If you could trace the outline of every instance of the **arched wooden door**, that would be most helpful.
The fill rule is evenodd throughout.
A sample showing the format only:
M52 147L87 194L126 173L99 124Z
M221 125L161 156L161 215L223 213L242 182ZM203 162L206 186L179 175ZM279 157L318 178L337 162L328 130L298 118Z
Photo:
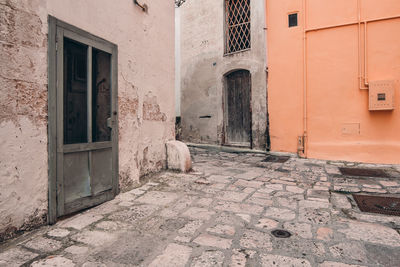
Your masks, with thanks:
M235 146L251 147L251 76L249 71L245 70L239 70L226 75L227 80L225 98L225 144Z

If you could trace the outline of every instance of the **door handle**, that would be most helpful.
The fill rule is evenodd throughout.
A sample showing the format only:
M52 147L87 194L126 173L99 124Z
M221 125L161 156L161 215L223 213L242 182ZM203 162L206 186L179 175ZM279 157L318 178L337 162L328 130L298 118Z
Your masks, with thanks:
M112 128L112 119L111 118L107 118L107 122L106 123L108 128Z

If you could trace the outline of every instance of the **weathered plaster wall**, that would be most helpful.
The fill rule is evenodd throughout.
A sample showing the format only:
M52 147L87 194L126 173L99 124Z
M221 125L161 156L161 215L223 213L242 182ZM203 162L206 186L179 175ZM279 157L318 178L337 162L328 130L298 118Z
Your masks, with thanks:
M223 131L223 105L224 75L233 70L246 69L250 71L252 79L252 124L253 146L258 149L265 149L266 137L266 81L265 38L264 1L251 1L251 50L227 56L224 56L224 1L204 0L191 0L180 7L181 11L181 104L182 134L184 140L193 142L221 144ZM198 118L202 116L211 116L211 118Z
M39 17L39 9L33 1L14 1L0 0L0 7L0 112L0 215L0 240L6 238L18 229L28 229L46 221L47 207L47 49L46 22Z
M273 151L297 152L297 137L303 135L304 127L307 132L306 156L314 158L382 163L400 163L400 105L399 84L395 90L396 104L394 111L368 111L369 99L368 90L359 90L359 61L364 67L364 27L361 28L361 57L358 56L358 15L357 0L340 0L336 1L320 0L287 0L277 1L267 0L269 79L269 104L271 143ZM367 64L369 81L386 80L400 80L400 18L387 20L369 22L367 29ZM361 22L400 15L400 2L396 0L375 1L371 0L360 0ZM342 24L352 24L307 32L306 58L303 54L303 30ZM288 14L299 11L299 27L288 28ZM304 66L306 66L306 125L304 125L304 86L303 82ZM306 2L306 26L303 21L305 13L304 4Z
M154 0L147 3L149 7L148 13L144 13L129 0L120 1L94 0L81 1L67 0L33 0L29 1L9 0L0 0L0 115L0 215L0 233L11 232L42 224L46 221L48 180L47 127L47 19L50 15L82 29L118 45L119 121L119 153L120 187L123 189L138 182L140 176L159 170L166 165L165 142L174 139L174 1Z
M175 113L176 117L180 117L181 115L180 105L181 91L180 86L181 88L181 76L180 72L181 60L181 52L180 54L181 46L180 40L181 38L181 21L180 23L181 18L180 11L181 9L176 7L175 10Z

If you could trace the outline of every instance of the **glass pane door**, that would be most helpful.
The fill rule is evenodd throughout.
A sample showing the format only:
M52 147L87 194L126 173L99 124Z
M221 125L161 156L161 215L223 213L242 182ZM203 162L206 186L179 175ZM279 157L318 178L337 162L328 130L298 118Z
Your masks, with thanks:
M93 142L111 141L111 104L111 55L97 49L93 49L92 56L93 67L92 90L93 90L92 97L92 112L93 116L92 121L92 134Z
M64 205L62 214L71 212L101 203L113 195L113 153L112 130L112 63L112 55L94 47L80 42L80 38L76 41L64 36L63 41L63 88L62 92L63 98L63 133L62 190Z
M88 68L87 63L87 55L88 47L84 45L66 38L64 38L64 144L69 144L84 143L88 142L87 127L88 120L87 115L87 105L88 81L87 72Z

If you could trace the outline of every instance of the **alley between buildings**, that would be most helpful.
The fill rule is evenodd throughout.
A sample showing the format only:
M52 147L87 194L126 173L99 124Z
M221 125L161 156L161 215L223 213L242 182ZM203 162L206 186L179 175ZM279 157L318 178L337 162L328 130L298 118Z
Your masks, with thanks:
M382 168L395 174L400 171L400 166L361 164L293 158L289 158L286 162L265 162L266 154L244 153L230 153L191 147L194 164L193 171L187 174L165 171L153 175L140 187L120 194L113 200L61 221L52 226L46 226L3 244L0 248L0 266L220 266L400 266L400 217L361 212L350 193L395 195L400 193L400 184L398 178L366 178L342 176L338 167ZM272 230L280 230L277 238L272 234ZM284 239L287 230L290 236Z

